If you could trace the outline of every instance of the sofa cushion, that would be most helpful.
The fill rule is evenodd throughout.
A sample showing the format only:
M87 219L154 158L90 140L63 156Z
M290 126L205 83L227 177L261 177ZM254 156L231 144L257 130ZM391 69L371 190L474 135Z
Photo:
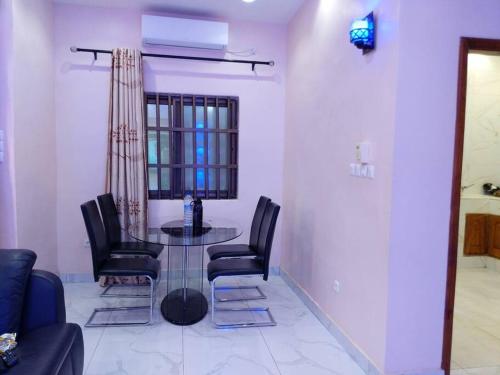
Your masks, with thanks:
M52 374L56 375L79 374L83 373L83 341L81 328L77 324L67 323L61 323L40 328L32 331L26 334L20 339L16 350L19 361L20 362L9 370L8 375L39 375Z
M15 333L19 332L21 320L23 303L27 284L31 271L36 259L36 255L33 251L27 250L6 250L0 249L0 334L7 333Z

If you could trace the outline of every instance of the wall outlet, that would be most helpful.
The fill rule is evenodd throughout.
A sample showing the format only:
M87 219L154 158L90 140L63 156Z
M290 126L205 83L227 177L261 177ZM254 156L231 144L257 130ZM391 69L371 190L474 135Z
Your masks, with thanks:
M335 280L333 284L333 288L336 293L340 293L340 282L341 281Z
M83 245L85 248L90 248L90 242L88 238L86 238L85 240L84 238Z

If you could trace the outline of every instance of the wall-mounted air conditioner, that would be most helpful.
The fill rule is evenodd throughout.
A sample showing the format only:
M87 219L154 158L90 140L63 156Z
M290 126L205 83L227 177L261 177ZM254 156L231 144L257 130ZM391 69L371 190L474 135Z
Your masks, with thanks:
M228 24L223 22L187 19L179 18L144 15L142 17L142 38L144 44L160 45L182 47L222 50L226 48L228 43Z

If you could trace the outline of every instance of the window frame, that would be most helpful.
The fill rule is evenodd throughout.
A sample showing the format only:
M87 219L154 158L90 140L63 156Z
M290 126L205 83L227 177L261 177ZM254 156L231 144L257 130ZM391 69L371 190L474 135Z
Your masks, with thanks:
M214 200L219 199L237 199L238 193L239 98L234 96L199 95L145 92L144 97L144 104L146 164L146 171L148 195L149 200L168 200L183 199L188 192L194 198L198 198ZM149 163L149 132L156 132L156 163ZM161 152L161 132L167 132L169 146L168 163L163 163ZM192 135L192 163L186 163L185 133ZM215 134L215 163L209 163L209 134ZM197 136L200 132L203 136L203 163L198 163L197 152ZM221 134L226 134L226 157L227 164L221 164L220 144ZM157 190L150 190L149 179L150 169L156 169ZM185 127L184 115L186 107L192 107L192 127ZM169 169L169 190L163 190L161 175L165 169ZM208 107L213 107L215 111L215 127L209 129L208 112ZM227 128L221 128L220 113L220 108L227 108ZM156 108L154 127L149 122L149 116L148 104L154 104ZM168 120L167 124L161 124L160 106L167 105ZM193 176L192 183L193 190L186 188L186 179L185 174L188 169L192 169ZM204 172L204 189L198 189L197 172L201 168ZM199 107L203 107L203 128L197 126L197 111ZM221 190L221 170L226 170L226 178L227 190ZM209 182L209 175L213 168L215 175L215 189L210 189Z

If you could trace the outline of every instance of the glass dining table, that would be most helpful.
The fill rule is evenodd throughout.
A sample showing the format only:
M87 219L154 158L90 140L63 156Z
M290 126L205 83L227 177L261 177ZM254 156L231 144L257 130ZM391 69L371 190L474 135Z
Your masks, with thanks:
M205 246L223 243L238 238L242 233L241 227L230 220L214 218L208 218L204 219L202 228L196 229L192 227L185 227L183 219L165 218L161 220L155 220L156 224L149 224L140 223L129 228L128 233L131 237L139 241L161 244L166 247L167 259L167 293L161 303L161 313L166 320L177 325L189 325L194 324L203 319L208 309L208 302L203 293L204 277L204 258Z

